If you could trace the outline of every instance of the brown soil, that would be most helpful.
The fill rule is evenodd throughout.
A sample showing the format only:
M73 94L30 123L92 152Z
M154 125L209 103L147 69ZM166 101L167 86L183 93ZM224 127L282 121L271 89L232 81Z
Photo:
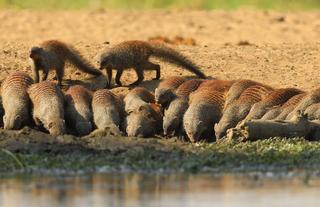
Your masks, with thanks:
M319 86L320 78L318 77L320 65L320 12L295 12L285 13L264 11L244 10L230 12L222 11L150 11L146 12L97 10L93 11L21 11L1 10L0 15L0 80L5 78L7 74L15 70L31 72L28 54L30 47L48 39L59 39L73 44L89 59L93 62L101 51L121 41L134 39L147 40L158 37L173 41L172 47L177 49L197 63L207 75L227 79L238 79L243 78L256 80L277 87L297 87L308 90ZM67 67L65 84L85 83L92 89L100 88L105 86L105 79L101 77L94 81L89 76L78 71L73 68ZM166 63L161 63L161 76L179 75L190 76L189 72ZM150 89L156 88L158 81L150 81L156 76L151 72L146 72L146 80L142 85ZM137 76L131 71L123 74L122 79L124 84L128 84L134 81ZM195 45L185 43L185 41L174 41L177 37L194 41ZM124 87L113 89L119 93L126 93L128 89Z

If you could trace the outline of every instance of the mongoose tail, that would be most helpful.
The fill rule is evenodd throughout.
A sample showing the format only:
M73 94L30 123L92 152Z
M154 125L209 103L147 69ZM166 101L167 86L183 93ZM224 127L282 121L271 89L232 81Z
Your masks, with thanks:
M42 45L45 47L52 48L52 50L59 54L63 55L67 58L66 59L70 61L70 63L77 67L80 70L87 73L98 76L102 74L100 70L97 69L92 65L82 56L78 50L77 50L72 46L57 40L51 40L44 42Z
M150 43L150 47L151 45L152 52L151 56L154 56L162 59L175 65L180 66L197 75L198 77L206 79L206 75L201 71L199 67L186 57L185 56L169 47L165 46L164 44Z

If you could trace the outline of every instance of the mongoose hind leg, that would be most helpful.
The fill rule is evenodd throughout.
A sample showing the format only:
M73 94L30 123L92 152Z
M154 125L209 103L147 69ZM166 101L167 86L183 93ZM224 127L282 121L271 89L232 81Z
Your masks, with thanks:
M143 69L145 68L141 67L137 67L139 68L135 68L136 73L138 78L137 81L136 81L133 83L128 86L136 86L140 84L144 79Z
M159 80L160 78L160 66L159 64L155 64L151 62L148 61L146 62L142 65L144 71L145 70L152 70L156 71L156 77L152 80Z

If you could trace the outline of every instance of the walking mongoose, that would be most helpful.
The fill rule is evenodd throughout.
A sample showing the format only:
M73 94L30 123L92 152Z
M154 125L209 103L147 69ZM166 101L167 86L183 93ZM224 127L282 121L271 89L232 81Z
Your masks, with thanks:
M157 88L155 90L155 101L159 104L164 108L167 107L170 102L175 96L175 94L174 94L177 88L187 80L186 78L179 76L170 76L161 81Z
M31 77L25 73L21 72L15 72L6 77L1 86L1 92L3 108L5 113L3 117L4 129L19 129L28 124L30 120L30 100L27 91L28 87L34 82Z
M242 93L248 88L252 86L259 85L264 85L260 83L255 81L243 79L242 79L234 82L230 88L226 96L226 99L224 109L231 103L239 98Z
M304 92L300 90L295 88L280 88L282 89L277 89L273 91L265 98L259 102L255 103L252 107L249 113L246 117L245 119L248 120L255 119L259 119L271 108L285 103L292 97L299 94L303 93Z
M262 85L260 84L259 84L251 86L241 93L241 94L239 98L233 101L227 106L224 109L223 114L218 124L215 124L214 130L215 128L216 139L220 139L226 135L227 130L234 127L247 116L253 104L254 104L260 101L273 91L272 87Z
M98 130L101 130L110 129L112 133L116 135L120 135L122 134L120 130L121 124L124 117L123 106L123 100L119 97L107 89L100 89L95 92L93 96L92 105L93 114L94 122Z
M186 69L195 74L201 78L206 78L205 74L201 71L197 65L180 53L169 47L165 45L160 43L140 41L134 40L136 41L126 41L116 45L108 50L108 51L101 54L100 59L100 69L106 69L108 80L109 87L110 87L112 76L112 69L117 70L115 81L118 86L122 86L120 79L124 70L131 68L133 68L136 72L138 79L130 85L137 85L144 80L144 70L152 70L156 71L156 80L160 79L160 65L150 62L149 59L151 57L155 57L160 58L166 61L182 67Z
M30 98L33 105L33 117L34 121L37 126L43 126L47 130L48 130L51 135L56 136L61 135L65 133L64 107L64 97L63 93L60 89L56 83L45 81L40 83L36 83L32 85L28 88L28 93Z
M64 71L66 60L72 64L82 71L90 74L98 76L102 74L102 73L81 56L81 54L72 46L57 40L49 40L43 42L38 46L32 47L30 53L30 57L33 61L32 65L34 74L34 80L37 84L39 81L39 70L43 71L42 77L42 81L45 81L47 78L50 70L56 70L56 77L60 86L64 75Z
M67 125L74 129L75 129L76 135L81 136L83 136L89 134L92 130L92 121L93 117L91 105L92 99L92 92L84 87L80 85L75 85L70 87L69 88L65 94L65 117Z
M125 106L125 111L128 113L135 109L137 109L140 105L144 105L146 103L155 103L155 99L153 94L151 92L146 89L142 87L137 87L133 89L125 96L124 100Z
M290 119L294 118L294 117L298 111L302 113L306 110L306 108L313 104L320 102L320 88L318 88L308 93L299 103L288 115L286 119L290 120Z
M220 119L225 100L225 93L217 91L211 90L207 88L207 89L198 90L191 94L190 97L189 106L183 117L183 123L184 129L188 137L191 142L196 142L202 139L210 140L214 140L214 132L213 128L215 123L217 123Z
M192 79L186 81L179 86L176 91L173 99L169 104L169 106L164 110L163 127L163 131L165 136L170 135L168 136L174 135L183 136L183 128L182 124L183 116L188 107L189 94L196 90L202 84L204 80L200 79Z
M304 114L306 114L309 120L320 120L320 103L317 103L313 104L306 108L306 111L305 109Z
M264 120L286 120L287 116L307 94L308 93L304 92L303 93L296 95L291 98L281 106L273 108L264 115L261 119Z
M125 112L127 113L126 119L124 120L123 127L126 132L128 136L135 136L148 137L160 132L162 124L162 117L161 108L157 105L155 103L153 94L146 89L141 87L136 87L128 93L124 99L125 108Z

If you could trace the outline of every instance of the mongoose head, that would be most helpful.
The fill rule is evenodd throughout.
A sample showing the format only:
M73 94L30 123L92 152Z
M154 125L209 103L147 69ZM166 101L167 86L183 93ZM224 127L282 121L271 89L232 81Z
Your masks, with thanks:
M82 122L77 122L75 127L77 132L78 136L83 136L89 134L92 130L92 125L90 121L80 121Z
M155 99L156 103L160 104L164 107L168 106L171 101L175 98L175 95L173 91L172 90L172 89L165 88L161 88L161 89L156 88L155 91Z
M43 48L39 47L32 47L30 51L30 53L29 57L33 59L34 60L39 59L41 56L42 51L43 53Z
M180 130L181 124L182 124L183 116L188 107L188 101L184 99L176 99L172 101L169 106L164 112L163 125L163 129L164 135L172 136L173 135L177 133L177 130Z
M108 53L105 53L100 56L100 61L99 59L98 64L100 64L100 70L107 69L112 69L114 68L113 57L112 55Z
M146 104L138 107L138 109L132 111L128 113L128 114L125 121L125 129L127 133L128 136L145 137L149 137L154 135L158 132L161 125L162 124L156 113L158 113L151 106L151 104Z
M188 120L184 121L184 128L188 137L190 141L194 143L200 141L203 137L204 133L206 132L208 127L207 123L206 123L202 120L195 118L191 121L192 120Z
M21 128L22 124L23 121L21 116L19 115L11 114L13 115L4 115L3 117L4 129L8 130L13 129L17 129Z
M58 120L54 122L50 122L47 127L48 132L49 130L50 135L55 136L63 135L65 132L65 120L61 119L58 119Z

